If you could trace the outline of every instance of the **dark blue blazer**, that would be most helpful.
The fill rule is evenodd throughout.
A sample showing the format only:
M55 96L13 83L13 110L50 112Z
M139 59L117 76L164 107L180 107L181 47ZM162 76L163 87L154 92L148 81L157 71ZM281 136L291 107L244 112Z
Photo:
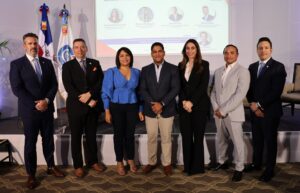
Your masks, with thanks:
M19 115L23 118L30 118L37 115L44 114L51 114L54 112L54 108L53 101L55 97L57 90L58 85L54 69L51 61L43 57L39 57L39 61L41 66L42 72L42 82L40 83L33 67L28 59L26 55L22 57L11 62L10 71L10 79L11 87L13 92L18 98L18 109ZM42 113L35 109L35 101L45 99L45 97L49 99L48 109Z
M167 118L176 115L177 111L176 110L176 102L175 98L177 95L180 89L179 75L178 68L174 65L167 62L164 62L160 73L160 77L157 83L155 68L155 64L150 64L142 68L140 82L140 93L144 101L144 115L151 117L156 117L156 114L152 110L151 106L151 102L163 102L164 104L163 110L161 114L162 117Z
M286 73L285 68L283 64L271 58L265 65L260 74L257 78L257 74L259 63L260 62L256 62L250 65L249 68L251 78L249 90L247 94L247 98L249 102L258 102L264 110L265 116L273 116L278 117L282 115L281 95L283 90L286 79Z

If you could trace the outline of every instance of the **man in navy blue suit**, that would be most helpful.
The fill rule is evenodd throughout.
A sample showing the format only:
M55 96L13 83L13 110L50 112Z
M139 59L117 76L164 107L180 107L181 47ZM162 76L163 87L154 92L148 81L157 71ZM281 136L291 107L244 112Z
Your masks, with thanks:
M144 101L144 106L145 122L148 138L148 165L144 166L143 172L146 174L151 172L157 165L157 147L158 131L160 134L161 139L162 159L161 161L164 168L164 173L168 176L172 174L171 158L172 148L171 134L172 132L174 116L177 114L175 97L179 93L180 87L178 68L174 65L169 63L164 60L165 53L163 44L159 42L154 42L151 47L151 55L154 62L142 68L140 82L140 92Z
M266 146L266 167L259 179L261 181L267 182L271 180L274 175L274 170L276 162L277 152L277 132L280 120L283 113L282 111L281 96L287 75L283 64L273 59L271 55L272 53L272 43L268 37L261 37L257 44L257 52L259 60L249 66L250 75L251 75L250 87L247 94L247 98L250 104L252 128L253 146L253 163L249 165L245 168L245 171L260 170L262 166L264 143Z
M40 131L42 137L43 153L48 166L47 173L56 177L64 177L64 174L55 166L54 161L53 117L54 108L53 101L57 91L57 81L54 69L51 61L42 57L38 57L38 38L36 34L28 33L23 36L23 45L26 55L11 62L10 75L10 80L12 91L18 98L18 109L19 115L23 121L25 138L25 148L24 153L26 170L28 175L27 186L30 189L34 189L38 184L35 177L37 164L36 141Z

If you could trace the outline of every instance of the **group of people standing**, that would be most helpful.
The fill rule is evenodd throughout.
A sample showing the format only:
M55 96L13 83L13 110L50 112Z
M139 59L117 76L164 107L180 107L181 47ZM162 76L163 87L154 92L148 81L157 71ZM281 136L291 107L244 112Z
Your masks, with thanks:
M204 172L204 147L203 143L206 124L210 111L210 100L212 105L217 129L217 135L218 163L214 166L214 170L228 168L226 152L229 138L233 141L234 146L235 170L232 181L241 181L243 171L259 170L262 166L262 157L264 141L267 147L267 166L259 180L268 181L274 176L274 169L276 161L277 133L279 119L282 114L280 97L285 81L286 73L283 64L271 59L272 43L268 38L261 38L257 45L257 51L260 61L250 65L249 71L237 63L238 48L230 43L224 49L224 59L226 64L215 72L210 99L208 89L210 74L208 61L203 60L198 42L190 38L184 45L182 52L183 57L181 62L176 66L165 61L165 51L162 43L156 42L152 44L151 49L152 63L143 67L141 71L133 67L134 61L133 55L129 48L123 47L118 50L116 56L116 66L103 73L99 61L85 57L88 50L84 39L74 39L73 46L75 58L63 65L62 80L68 95L66 103L71 133L71 143L74 173L78 177L83 177L86 173L83 167L83 159L81 146L82 134L85 133L86 141L85 164L100 174L106 168L98 162L97 151L96 133L99 113L104 106L105 121L113 126L114 135L113 139L117 165L117 173L122 176L126 175L127 171L124 164L126 160L130 172L136 173L138 169L134 161L135 155L135 129L138 119L145 122L148 138L148 164L142 169L145 174L149 173L158 166L157 152L158 136L160 136L162 154L161 159L164 173L168 176L172 174L171 154L172 150L172 132L174 117L179 112L180 132L181 130L184 168L183 172L187 175L192 175ZM54 165L53 116L54 109L53 102L57 89L57 81L51 61L37 56L38 50L38 37L32 33L23 35L23 42L26 55L11 62L10 78L12 90L18 98L19 114L24 124L25 142L25 164L28 175L27 188L34 189L38 184L35 177L36 169L36 145L37 137L40 131L43 142L43 151L48 167L47 173L59 177L66 176ZM253 163L244 168L245 159L242 123L245 119L243 101L246 95L250 103L254 150Z

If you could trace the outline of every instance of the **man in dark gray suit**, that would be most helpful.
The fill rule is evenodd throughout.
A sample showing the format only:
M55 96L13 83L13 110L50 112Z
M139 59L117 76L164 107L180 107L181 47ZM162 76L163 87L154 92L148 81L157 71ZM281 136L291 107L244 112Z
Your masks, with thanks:
M143 172L146 174L152 171L156 167L157 161L157 142L158 130L160 133L161 138L162 160L162 164L164 167L164 173L168 176L172 174L171 159L171 136L174 117L176 113L176 102L175 98L179 91L180 87L178 68L174 65L169 63L164 60L165 53L163 44L159 42L154 42L151 47L151 55L154 62L142 68L141 75L140 91L145 103L144 108L145 120L148 137L148 165L144 167Z

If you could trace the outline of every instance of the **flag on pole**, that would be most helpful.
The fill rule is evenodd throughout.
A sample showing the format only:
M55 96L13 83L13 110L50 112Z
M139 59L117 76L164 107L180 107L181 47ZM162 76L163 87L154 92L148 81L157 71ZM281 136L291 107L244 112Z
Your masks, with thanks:
M48 19L47 13L49 12L49 7L44 3L45 4L41 5L39 11L40 11L42 16L39 31L39 49L38 54L40 57L44 57L52 61L53 66L55 70L55 68L53 58L54 60L54 54L53 43L50 26ZM55 112L54 113L54 118L57 118L57 110L56 112L57 107L56 103L57 103L55 98L53 103L54 103Z
M44 57L51 60L53 63L53 58L54 54L52 36L47 14L49 12L49 8L45 3L40 7L39 11L41 12L42 16L39 32L39 45L40 47L38 55L42 57Z
M61 17L61 21L62 23L60 35L57 52L57 60L58 64L57 73L58 71L59 92L60 96L65 100L63 102L65 107L65 102L67 97L67 93L63 85L62 80L62 67L64 63L70 60L74 57L74 54L72 49L73 37L71 28L68 19L70 15L68 10L67 10L65 4L60 12L59 16Z

